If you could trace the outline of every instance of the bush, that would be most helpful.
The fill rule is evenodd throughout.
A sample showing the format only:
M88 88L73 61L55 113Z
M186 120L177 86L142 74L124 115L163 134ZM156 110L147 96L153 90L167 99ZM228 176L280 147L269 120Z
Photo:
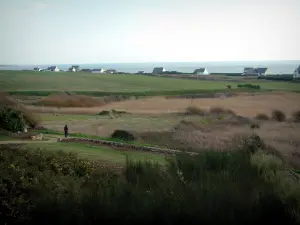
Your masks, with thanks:
M257 114L255 118L259 120L269 120L269 116L265 114L261 113L259 114Z
M285 121L286 117L286 116L282 111L278 110L273 110L272 113L272 119L277 121L281 122Z
M260 85L245 84L238 84L237 87L240 88L242 88L255 89L259 90L260 89Z
M190 106L186 108L186 114L191 115L198 115L202 116L206 114L206 111L197 107L193 106Z
M22 115L24 119L26 124L32 128L33 128L37 127L40 123L40 121L39 117L35 115L30 111L22 104L21 104L8 96L4 94L3 94L1 95L0 96L0 107L2 107L11 108L11 109L19 112L23 114Z
M106 110L104 110L96 114L102 116L110 115L110 112Z
M131 133L127 131L123 130L115 130L111 136L111 138L116 139L118 139L126 141L134 141L135 139L134 135Z
M0 203L1 211L0 224L54 224L58 225L81 224L110 224L117 222L124 224L152 224L156 223L171 224L263 224L266 220L271 224L296 224L298 204L297 191L288 196L279 195L279 189L260 175L267 170L277 171L281 166L275 161L266 157L261 163L261 156L253 157L244 151L218 152L211 151L192 156L185 154L179 154L169 160L167 165L163 168L155 164L143 162L128 162L123 173L115 173L111 171L101 169L94 163L78 158L75 154L57 153L50 153L28 150L14 151L4 147L0 152Z
M0 107L0 128L5 130L8 131L13 132L24 131L25 127L25 121L23 116L22 113L11 108L4 107Z
M211 107L210 112L210 113L217 114L227 114L236 115L236 114L233 110L229 109L225 109L221 107Z
M293 121L296 122L300 122L300 110L299 110L293 113Z
M251 130L252 129L260 128L260 125L257 123L251 123L250 126Z

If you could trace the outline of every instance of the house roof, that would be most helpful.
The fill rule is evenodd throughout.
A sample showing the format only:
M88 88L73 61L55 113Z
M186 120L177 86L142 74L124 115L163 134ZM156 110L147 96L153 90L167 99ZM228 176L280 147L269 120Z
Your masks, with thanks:
M268 68L256 68L255 71L257 73L265 73L266 72Z
M51 66L46 69L50 70L53 70L57 68L57 66Z
M73 68L78 69L79 67L79 65L72 65L71 68Z
M164 68L162 67L156 67L153 69L153 73L159 73L163 72Z
M91 71L103 71L105 69L101 68L99 69L94 69Z
M207 68L198 68L200 69L195 69L194 73L204 72L206 69Z

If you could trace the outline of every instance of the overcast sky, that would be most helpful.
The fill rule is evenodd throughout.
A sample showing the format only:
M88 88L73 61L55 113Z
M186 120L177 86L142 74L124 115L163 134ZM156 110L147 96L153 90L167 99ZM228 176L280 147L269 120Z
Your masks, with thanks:
M167 62L204 61L283 60L300 59L300 0L84 0L0 0L0 64L19 64L82 63L129 62Z

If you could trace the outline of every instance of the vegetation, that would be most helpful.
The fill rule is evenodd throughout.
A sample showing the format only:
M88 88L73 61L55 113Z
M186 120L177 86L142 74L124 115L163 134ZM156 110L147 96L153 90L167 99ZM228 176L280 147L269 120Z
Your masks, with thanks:
M0 108L3 121L5 117L6 123L6 124L10 123L10 124L14 123L16 125L18 122L20 127L18 129L23 127L24 129L25 125L21 125L21 120L17 118L23 118L25 123L29 126L33 128L37 126L40 122L38 116L34 115L21 104L8 96L4 94L3 94L1 95L0 96ZM11 121L12 120L16 121L16 123ZM14 129L10 131L17 131ZM3 124L4 126L4 121Z
M255 90L257 90L261 89L260 85L246 84L238 84L237 87L240 88L257 89Z
M210 109L210 113L217 114L227 114L236 115L236 114L233 110L229 109L225 109L221 107L213 107Z
M34 150L13 151L6 147L0 150L0 190L2 215L0 219L0 224L40 224L42 218L43 224L93 224L118 222L124 224L151 224L156 223L173 224L177 223L206 224L261 224L267 221L272 224L297 224L299 220L299 183L288 177L284 170L282 161L274 156L262 152L257 149L251 153L247 150L224 152L204 152L195 156L180 154L173 159L169 159L167 164L163 167L149 162L134 162L128 161L126 167L122 172L109 169L102 169L99 163L82 159L73 154L68 154L60 152L51 153Z
M75 93L71 92L61 92L59 93L54 93L36 102L35 105L49 106L60 107L87 107L102 106L106 104L111 102L115 102L125 100L129 98L129 96L108 96L100 98L96 98L86 95L79 95Z
M11 108L4 107L0 107L0 129L1 129L12 132L24 131L25 125L26 125L22 113Z
M285 113L279 110L273 110L272 113L272 119L277 121L281 122L285 121L286 117L286 115L284 114Z
M300 122L300 110L297 111L293 113L293 118L294 122Z
M191 115L198 115L202 116L206 114L207 112L204 110L200 108L194 106L190 106L186 108L186 114Z
M257 114L255 118L259 120L269 120L269 116L265 114L261 113L259 114Z
M135 139L134 135L131 133L127 131L121 130L116 130L112 133L111 137L112 139L116 139L128 141L134 141Z
M58 92L62 90L72 91L81 95L106 96L110 94L117 95L135 95L139 96L164 95L197 94L203 92L209 92L222 91L226 90L226 85L236 86L236 82L211 81L197 80L188 80L184 79L149 76L133 75L120 74L110 75L106 74L102 75L89 73L71 73L59 72L55 73L51 72L45 72L37 73L33 71L0 71L0 89L3 91L9 91L10 94L23 94L44 96L54 92ZM278 82L266 82L258 80L253 81L253 85L260 85L266 90L300 90L300 85L296 83ZM32 87L37 87L33 91Z

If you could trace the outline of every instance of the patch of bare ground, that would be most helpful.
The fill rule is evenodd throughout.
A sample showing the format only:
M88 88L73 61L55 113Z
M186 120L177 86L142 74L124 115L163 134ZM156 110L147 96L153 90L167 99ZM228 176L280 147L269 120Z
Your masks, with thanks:
M169 99L162 97L156 97L118 102L110 103L104 106L80 108L74 107L63 107L59 108L55 107L49 107L27 106L32 110L36 112L49 112L54 113L77 114L95 114L103 110L113 109L118 110L125 111L129 113L137 113L152 114L169 113L184 112L188 106L197 107L206 110L208 110L213 107L219 107L233 110L238 115L248 117L254 117L258 114L265 114L270 116L272 110L277 109L281 110L289 117L300 108L300 93L260 93L258 94L240 94L239 96L232 98L211 98L189 99Z

